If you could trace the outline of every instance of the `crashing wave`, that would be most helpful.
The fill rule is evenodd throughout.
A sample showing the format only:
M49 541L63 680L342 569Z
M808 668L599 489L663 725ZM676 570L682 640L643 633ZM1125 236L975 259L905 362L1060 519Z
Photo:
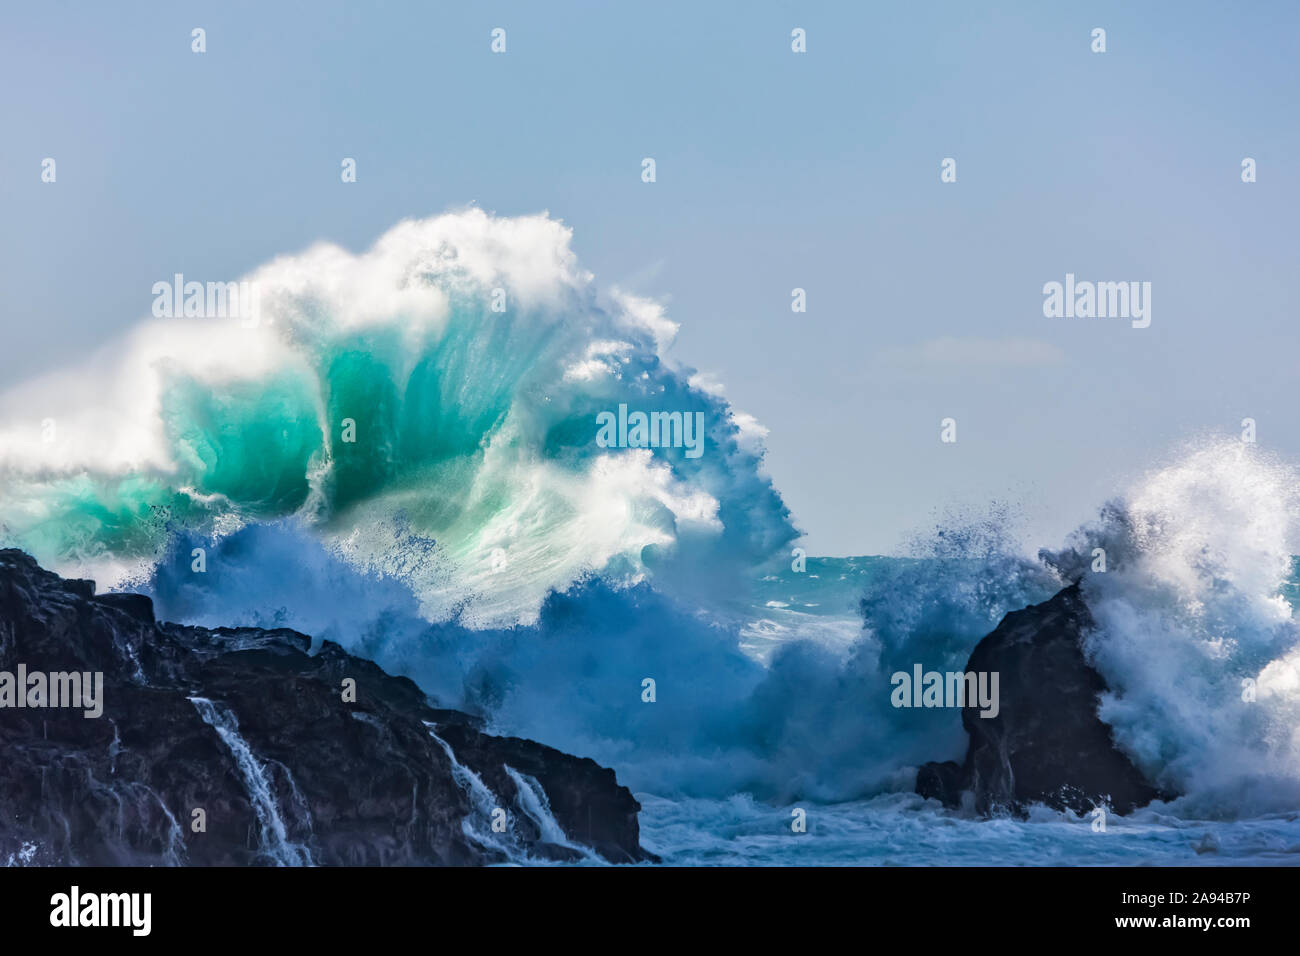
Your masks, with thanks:
M500 219L472 209L427 220L401 222L360 255L326 244L275 260L246 277L260 291L260 321L174 318L144 322L122 341L83 365L12 390L0 398L0 537L64 573L86 573L111 583L148 573L177 527L219 538L247 524L293 517L353 565L404 580L418 594L425 617L467 614L484 624L534 621L545 595L595 573L630 584L655 575L687 588L708 588L765 558L795 535L779 497L760 473L752 421L663 357L676 328L652 302L596 287L570 250L571 230L545 215ZM622 404L704 417L706 451L694 458L679 447L604 449L595 443L597 416Z

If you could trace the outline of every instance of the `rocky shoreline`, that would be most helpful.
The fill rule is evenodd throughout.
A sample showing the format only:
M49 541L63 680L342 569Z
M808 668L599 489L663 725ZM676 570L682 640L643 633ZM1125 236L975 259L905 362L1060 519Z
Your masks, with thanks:
M1000 711L991 719L981 717L977 706L962 707L962 723L971 738L964 761L931 762L919 767L915 792L952 808L965 805L984 816L1006 813L1022 816L1033 802L1083 815L1100 805L1122 815L1154 800L1174 798L1151 785L1128 757L1114 745L1111 730L1098 716L1098 697L1108 689L1103 677L1086 661L1082 640L1095 625L1077 582L1045 602L1009 613L973 650L965 671L1000 674Z
M102 714L96 718L27 687L22 702L0 700L0 806L0 861L31 865L474 865L541 860L635 863L655 859L639 845L638 802L609 769L527 739L491 735L470 715L436 706L412 681L293 630L193 627L157 622L148 596L95 592L94 582L59 578L19 550L0 550L0 668L48 674L66 689L72 674L102 674Z

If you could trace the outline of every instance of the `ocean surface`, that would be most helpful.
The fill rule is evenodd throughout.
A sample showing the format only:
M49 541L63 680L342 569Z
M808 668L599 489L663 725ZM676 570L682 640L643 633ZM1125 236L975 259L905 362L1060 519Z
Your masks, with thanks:
M644 843L671 864L1048 864L1300 862L1300 642L1293 611L1300 589L1294 554L1300 478L1292 466L1231 438L1204 437L1096 505L1096 518L1063 542L1019 542L1004 511L966 517L923 533L893 557L820 558L801 554L798 527L763 468L763 429L705 381L664 357L675 328L657 304L597 287L572 256L566 227L543 216L504 220L475 210L398 225L362 255L324 244L258 269L264 317L253 329L234 321L151 320L101 354L70 357L68 369L0 393L0 545L21 547L58 572L153 595L160 618L206 625L292 626L412 678L442 704L482 715L493 730L528 737L611 766L642 801ZM918 764L961 757L967 744L957 710L894 709L888 676L896 670L962 670L973 646L1008 612L1042 600L1080 577L1098 625L1085 650L1110 687L1100 709L1120 745L1153 781L1183 796L1105 825L1040 808L1026 820L981 820L924 803L911 792ZM620 406L705 416L704 453L691 458L682 447L603 448L595 441L597 416ZM495 288L508 289L508 311L491 311Z

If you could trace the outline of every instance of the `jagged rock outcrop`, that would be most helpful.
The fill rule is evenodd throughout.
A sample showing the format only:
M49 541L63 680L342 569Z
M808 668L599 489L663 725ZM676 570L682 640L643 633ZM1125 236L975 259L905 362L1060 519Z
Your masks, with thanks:
M313 650L311 638L290 630L209 629L156 622L149 598L131 594L95 594L94 582L62 579L19 550L0 550L0 672L103 673L102 717L86 717L84 709L19 706L0 680L0 863L103 865L244 865L294 863L361 865L483 864L523 858L580 859L594 852L609 862L653 860L639 845L638 803L609 769L529 740L488 735L473 716L434 706L411 680L392 676L327 640ZM343 680L355 680L356 702L343 702ZM505 810L506 832L493 830L496 808ZM206 831L194 832L195 810L202 810Z
M971 739L964 762L927 763L918 770L915 792L953 807L961 805L963 792L972 792L976 813L1023 812L1031 802L1082 813L1104 803L1120 815L1167 795L1155 789L1113 741L1110 728L1098 716L1098 696L1107 689L1102 676L1086 661L1080 641L1095 624L1076 583L1043 603L1007 614L994 630L980 641L970 656L966 671L999 673L1001 709L996 717L983 718L975 707L963 707L962 722Z

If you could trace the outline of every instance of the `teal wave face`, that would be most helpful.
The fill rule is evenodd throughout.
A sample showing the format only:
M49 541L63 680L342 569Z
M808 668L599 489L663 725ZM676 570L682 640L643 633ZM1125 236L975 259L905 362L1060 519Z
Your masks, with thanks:
M312 462L320 459L325 450L323 431L315 415L312 384L299 376L285 374L266 381L209 383L191 378L171 381L165 388L163 402L164 428L182 474L188 474L193 488L202 496L221 496L244 518L280 517L302 507L309 493L308 475Z
M0 458L0 537L59 569L78 573L101 557L124 564L152 560L178 530L218 537L251 522L297 519L361 566L405 575L426 594L428 612L483 596L495 619L534 615L546 593L601 570L637 580L653 573L708 587L738 568L761 564L795 535L780 497L759 470L762 452L722 398L691 385L692 370L673 368L660 355L671 327L651 304L599 292L573 262L567 229L546 217L503 221L474 211L399 226L362 256L324 247L272 263L249 278L260 286L262 325L192 319L148 324L129 340L99 389L107 406L93 411L65 401L57 444L15 441ZM597 416L620 405L704 417L705 453L694 459L682 447L604 448L595 443ZM439 542L438 556L413 571L396 541L399 528ZM22 434L20 403L0 401L0 437Z

